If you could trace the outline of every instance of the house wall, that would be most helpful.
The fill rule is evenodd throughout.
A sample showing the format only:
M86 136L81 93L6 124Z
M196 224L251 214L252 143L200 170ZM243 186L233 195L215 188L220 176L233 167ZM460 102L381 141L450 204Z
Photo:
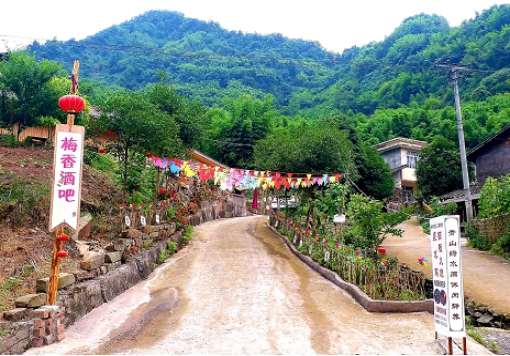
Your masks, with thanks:
M401 148L397 148L392 150L386 151L382 153L382 156L385 162L389 164L391 169L397 168L404 164L405 164L406 161L402 161L402 159Z
M479 185L483 185L488 177L498 178L509 173L510 173L510 136L503 141L487 150L476 158L476 175Z
M405 181L412 182L416 182L417 178L416 177L416 169L410 168L404 168L402 171L402 180Z

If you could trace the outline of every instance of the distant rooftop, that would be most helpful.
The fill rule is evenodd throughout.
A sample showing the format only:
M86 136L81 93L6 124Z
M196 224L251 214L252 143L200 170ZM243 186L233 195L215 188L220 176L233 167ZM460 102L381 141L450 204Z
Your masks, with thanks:
M217 166L221 168L227 169L230 168L226 165L219 162L208 156L197 150L191 150L189 153L191 157L199 162L207 165L211 167Z
M372 146L372 147L376 148L379 152L383 152L391 150L397 148L405 148L414 150L419 151L424 147L428 145L428 143L424 141L410 139L406 138L399 137L391 140L380 143Z

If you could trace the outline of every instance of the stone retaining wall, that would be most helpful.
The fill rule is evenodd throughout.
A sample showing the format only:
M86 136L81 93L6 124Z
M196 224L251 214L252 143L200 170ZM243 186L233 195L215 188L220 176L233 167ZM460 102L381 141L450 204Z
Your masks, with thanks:
M167 241L174 241L178 246L182 245L183 230L175 232L175 224L163 224L155 226L148 226L142 231L123 233L123 237L138 240L137 244L141 247L143 240L152 239L152 247L137 253L131 261L123 264L119 261L107 263L108 258L104 258L99 264L87 264L87 269L75 274L62 274L59 278L59 291L57 301L57 306L46 306L46 300L47 281L38 281L38 289L41 293L26 296L21 298L23 302L20 307L4 313L0 319L0 354L21 354L29 348L41 346L62 340L65 336L65 327L70 326L91 311L101 305L110 301L150 275L156 266L157 260L162 251L167 249ZM226 217L232 217L233 206L231 202L215 202L211 204L204 204L201 211L188 219L190 225L195 226L208 221Z

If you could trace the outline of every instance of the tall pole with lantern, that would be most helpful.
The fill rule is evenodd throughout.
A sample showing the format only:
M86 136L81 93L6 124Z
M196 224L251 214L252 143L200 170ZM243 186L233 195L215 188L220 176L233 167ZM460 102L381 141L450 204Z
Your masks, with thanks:
M69 240L68 236L64 234L64 226L77 232L79 222L83 155L85 127L74 125L75 115L85 109L85 100L76 94L78 90L78 82L79 62L75 60L72 73L70 94L61 97L58 102L59 107L68 114L66 124L58 124L55 129L52 195L50 212L49 231L54 231L54 247L51 266L51 273L48 290L48 305L56 305L60 263L60 259L67 257L67 252L63 249L65 241Z

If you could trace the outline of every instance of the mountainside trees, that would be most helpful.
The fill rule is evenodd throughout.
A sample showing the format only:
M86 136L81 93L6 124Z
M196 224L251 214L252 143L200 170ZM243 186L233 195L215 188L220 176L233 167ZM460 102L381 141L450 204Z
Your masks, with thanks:
M133 89L138 89L159 81L161 72L166 72L166 83L171 84L176 94L184 95L205 105L222 107L226 100L235 100L246 93L258 101L269 95L274 96L274 109L287 116L299 116L313 120L339 113L351 115L360 123L355 132L370 144L400 136L432 142L438 134L455 141L453 115L453 95L445 69L436 66L435 62L464 63L476 71L467 71L459 84L465 119L467 148L473 147L509 121L507 100L510 63L507 47L510 37L510 5L496 5L453 29L441 16L421 14L405 19L399 27L383 41L345 50L341 55L328 52L314 42L288 39L278 34L265 36L224 30L217 23L185 18L182 14L165 11L152 11L98 33L82 41L50 41L43 45L35 43L29 48L40 58L55 59L69 67L77 57L82 62L81 78Z
M0 62L0 121L2 126L13 132L14 125L18 125L17 135L27 127L39 125L42 118L52 118L53 120L64 119L65 115L56 104L61 96L69 92L70 82L65 79L65 71L56 62L47 60L36 61L35 57L23 52L11 53Z
M439 137L429 145L423 148L420 154L420 159L417 163L416 171L417 181L417 185L423 196L427 201L434 196L438 196L458 189L462 189L463 185L460 155L454 144L443 137Z
M173 119L167 113L160 110L149 102L144 96L127 90L122 92L113 93L100 105L101 115L95 122L97 134L109 130L115 134L111 148L121 159L123 163L123 190L125 194L128 190L128 181L128 173L133 155L137 153L150 153L160 156L178 156L184 154L182 142L179 138L179 127Z

